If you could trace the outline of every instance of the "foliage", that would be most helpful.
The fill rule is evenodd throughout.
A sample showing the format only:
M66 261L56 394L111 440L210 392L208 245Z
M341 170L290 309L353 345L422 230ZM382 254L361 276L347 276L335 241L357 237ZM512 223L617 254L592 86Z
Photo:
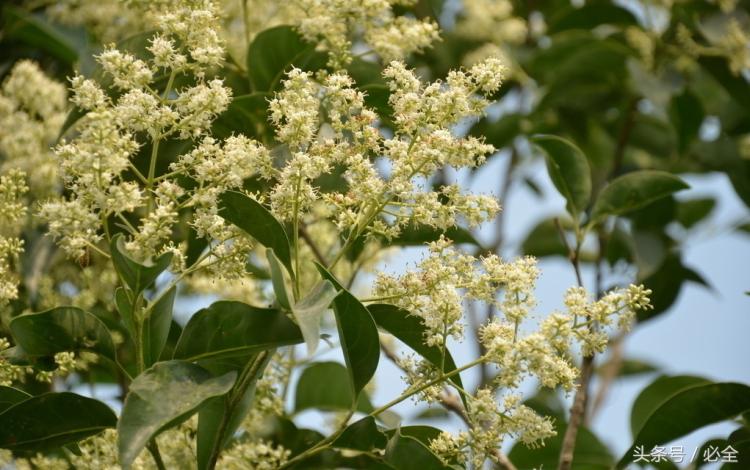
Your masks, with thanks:
M505 0L436 1L230 0L60 0L56 2L15 1L3 6L0 24L0 444L0 463L25 468L391 468L532 468L624 468L639 446L656 447L710 424L734 419L738 430L718 441L750 456L750 387L689 376L661 376L644 389L631 408L632 445L624 456L615 456L584 423L599 407L585 403L595 375L603 395L612 379L658 371L655 366L619 356L619 346L633 326L667 313L687 282L710 285L684 258L683 247L712 213L717 200L693 196L682 174L720 172L727 175L740 199L750 206L750 18L746 1L520 2ZM519 185L541 192L528 170L542 160L566 212L539 221L511 260L499 257L516 249L505 241L500 203ZM539 271L535 257L567 257L578 281L563 297L564 310L538 316L534 294ZM392 409L409 399L454 413L463 422L459 432L411 424ZM490 159L505 159L499 197L472 192L463 185ZM401 371L406 387L382 405L371 392L387 359ZM70 391L80 381L119 388L119 417L103 401ZM423 258L399 273L385 269L389 259L418 246ZM313 409L330 416L314 429L302 428L299 413ZM463 339L476 346L476 355L461 363L449 349ZM179 305L206 296L214 302L185 318ZM483 243L477 228L497 223L494 241ZM539 384L535 397L520 393L530 378ZM595 272L595 285L584 286L582 270ZM574 398L568 414L559 398L562 392ZM452 169L468 177L452 184ZM514 442L507 457L500 446Z

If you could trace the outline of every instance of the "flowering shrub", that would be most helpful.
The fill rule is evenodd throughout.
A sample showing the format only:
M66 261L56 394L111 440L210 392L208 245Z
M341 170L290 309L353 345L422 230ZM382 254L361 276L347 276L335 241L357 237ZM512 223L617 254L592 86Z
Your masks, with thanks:
M62 1L40 9L31 4L4 9L4 37L22 59L10 64L0 90L0 444L0 461L21 468L427 468L544 465L539 449L548 446L561 468L570 468L583 418L595 362L636 323L665 310L657 281L642 275L604 282L604 263L634 260L611 250L628 216L636 228L644 212L688 185L648 155L626 154L637 102L630 106L618 143L574 145L577 135L560 123L569 109L554 86L571 86L577 70L561 68L557 83L544 68L546 50L540 47L530 78L513 53L545 42L547 12L516 12L510 2L467 1L443 34L427 3L404 0L299 0L294 2L185 0ZM539 226L524 245L527 256L502 257L502 240L484 247L470 231L502 219L500 200L449 180L448 171L475 172L505 147L513 148L504 191L520 158L544 157L551 181L565 201L567 214ZM619 6L607 6L624 35L592 35L596 45L574 45L623 57L627 48L633 76L662 74L662 60L686 75L704 60L735 88L750 58L740 19L727 19L728 33L700 44L684 23L662 38ZM535 256L566 255L579 282L564 293L563 311L538 312L534 293L540 272ZM392 409L409 399L458 415L461 429L407 425ZM383 360L390 360L402 372L403 388L379 406L370 399ZM574 399L569 419L535 402L522 392L529 382ZM81 382L118 385L117 414L93 393L62 391ZM422 260L395 274L383 266L406 246L423 246ZM302 428L296 413L309 409L333 413L320 431ZM532 78L550 89L533 112L521 117ZM215 302L184 319L174 312L191 297L209 295ZM675 148L685 153L698 130L683 118ZM464 341L477 343L474 357L459 363L449 350ZM689 116L694 97L676 94L676 112ZM586 290L580 269L591 262L597 283ZM599 16L582 10L561 23L598 21ZM743 397L721 416L730 418L750 406ZM497 119L495 107L516 101L514 113ZM75 48L68 37L83 32L91 43ZM482 376L476 387L463 380L476 370ZM518 443L508 457L500 448L511 440ZM662 58L656 43L674 41ZM531 249L543 237L552 251ZM612 147L612 162L595 152ZM734 12L734 2L721 2L722 11ZM321 361L338 353L344 361Z

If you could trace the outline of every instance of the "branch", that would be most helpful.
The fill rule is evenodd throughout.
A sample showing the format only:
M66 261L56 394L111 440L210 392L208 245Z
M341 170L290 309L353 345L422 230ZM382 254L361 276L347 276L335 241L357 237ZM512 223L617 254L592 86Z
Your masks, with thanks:
M575 395L574 403L571 409L571 414L562 443L558 470L571 470L578 430L584 419L588 395L588 387L593 373L594 355L584 357L581 369L581 377L579 387Z

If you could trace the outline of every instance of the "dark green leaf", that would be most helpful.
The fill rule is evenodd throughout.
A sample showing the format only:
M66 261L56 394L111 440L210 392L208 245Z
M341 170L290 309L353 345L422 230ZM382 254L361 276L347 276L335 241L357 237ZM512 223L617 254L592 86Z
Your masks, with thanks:
M25 314L15 317L10 323L10 329L15 340L28 356L51 356L59 352L86 350L97 353L111 360L116 361L115 350L110 333L102 321L92 314L75 307L58 307L44 312Z
M65 445L99 433L105 429L114 427L118 420L111 409L100 401L67 392L62 393L48 393L29 398L6 409L0 416L0 447L17 451L40 451Z
M690 143L698 136L698 132L705 116L703 107L699 99L693 94L686 89L682 94L673 96L669 106L669 117L677 133L679 152L682 154L686 151Z
M724 57L707 56L703 56L697 60L704 70L708 72L726 91L730 95L732 99L746 108L750 108L750 85L740 74L739 76L732 73Z
M440 368L443 358L440 348L426 345L424 341L426 329L418 317L403 309L389 304L372 304L367 307L377 325L393 335L437 367ZM450 353L446 350L443 372L449 372L456 369L456 365ZM459 374L455 374L449 379L459 387L464 388Z
M243 303L234 301L219 301L193 315L185 327L176 347L174 357L191 361L237 357L264 350L302 342L303 338L298 327L282 313L278 310L253 307Z
M318 362L311 365L303 371L296 386L295 399L295 411L300 411L311 408L328 411L350 410L355 399L353 395L348 370L338 362ZM357 409L367 413L373 409L366 395L361 394L357 403Z
M524 254L537 257L558 256L568 257L568 250L561 240L559 232L553 219L546 219L539 222L526 236L521 248Z
M682 389L661 403L649 416L637 434L631 447L623 456L618 464L618 468L624 468L633 458L634 447L643 445L647 449L651 449L654 445L663 444L683 436L704 426L729 419L734 417L750 408L750 387L736 383L704 383Z
M663 376L658 378L642 390L634 402L631 409L630 423L631 433L634 438L637 435L650 416L659 406L678 392L687 388L702 384L710 383L710 381L704 378L693 376Z
M120 276L130 289L136 296L151 286L159 275L169 267L172 259L172 252L165 253L156 259L153 264L147 265L136 262L125 250L123 239L121 234L116 234L112 239L110 245L110 251L113 265Z
M234 371L218 377L214 377L202 367L182 361L169 361L158 363L135 378L131 384L129 393L126 397L118 427L118 447L121 465L125 469L129 468L148 441L163 430L176 425L188 418L208 399L228 393L234 383L236 376Z
M545 440L544 446L532 449L519 442L515 444L509 453L508 458L519 468L556 468L559 459L563 437L566 430L566 422L559 420L555 420L554 425L557 435ZM612 468L614 460L606 446L590 431L585 427L579 427L574 451L573 468L591 470L608 470Z
M0 386L0 414L13 405L14 405L31 397L31 395L21 390L12 387L6 386Z
M78 60L78 45L59 28L49 23L43 15L31 14L19 8L6 4L3 9L3 39L13 39L43 50L68 65L72 65Z
M315 51L315 45L307 43L291 26L280 25L266 30L258 34L248 48L247 62L248 72L254 91L271 91L275 89L285 73L293 66L306 70L315 70L325 66L328 57L320 52Z
M678 255L670 254L656 271L641 281L645 286L653 291L650 297L654 309L644 310L637 311L638 322L642 322L651 319L667 311L674 303L677 299L685 282L690 281L708 287L707 283L700 274L688 267L683 265Z
M338 438L332 443L333 447L351 449L365 451L370 451L374 449L384 449L388 441L385 435L379 430L373 417L368 416L348 426Z
M196 440L198 470L208 469L213 452L221 451L239 427L253 403L257 381L261 377L269 362L275 349L250 356L245 379L241 383L237 383L226 396L209 399L199 412L199 419Z
M421 245L438 240L442 235L458 244L465 243L477 246L481 246L474 236L467 230L461 227L453 226L444 231L436 228L425 225L416 226L411 224L404 227L399 234L399 235L391 240L391 244L399 246L414 246Z
M380 345L378 332L374 320L365 306L353 295L348 291L322 266L316 263L317 268L323 278L331 282L340 292L333 302L337 323L340 341L349 373L355 398L373 377L378 365L380 354Z
M212 124L212 132L216 137L223 138L228 137L234 133L241 133L245 135L259 137L268 125L266 116L269 95L265 92L257 92L255 93L247 94L234 97L229 106Z
M220 214L223 218L246 232L264 246L272 249L274 253L284 265L290 274L294 274L291 261L291 254L289 240L283 226L265 207L255 200L241 193L229 191L220 195Z
M591 223L598 223L604 220L607 216L624 214L644 206L656 200L678 191L689 188L683 180L667 172L650 170L643 170L626 174L615 179L600 192L592 210Z
M712 198L701 198L699 199L692 199L679 202L676 217L678 222L686 228L691 228L699 222L707 217L712 212L716 205L716 200Z
M553 183L560 193L567 201L567 210L575 219L588 205L591 195L591 175L588 162L581 150L572 143L557 136L545 135L536 135L530 140L546 153L545 154L548 172Z
M572 29L580 29L588 31L596 27L604 24L621 25L636 25L637 21L631 12L624 8L607 3L595 3L591 4L586 4L581 7L571 5L560 8L557 14L550 20L549 31L551 33Z
M427 446L415 438L403 435L398 430L391 438L386 448L385 457L386 462L398 470L411 470L415 469L426 470L441 470L447 468L439 458L434 454L430 450Z
M145 366L149 367L153 364L158 361L160 357L168 338L172 320L172 311L176 293L176 286L173 286L159 297L147 310L147 316L143 324L142 337L142 342L144 349L144 358Z

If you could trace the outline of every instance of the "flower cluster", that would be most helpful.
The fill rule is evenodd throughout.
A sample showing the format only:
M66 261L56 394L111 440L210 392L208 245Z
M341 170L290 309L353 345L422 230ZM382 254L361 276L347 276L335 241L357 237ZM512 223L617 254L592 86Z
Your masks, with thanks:
M482 195L464 195L456 185L447 185L437 191L426 191L417 181L429 178L443 166L472 167L481 163L493 147L474 137L456 137L451 131L452 126L464 119L480 115L488 103L477 91L491 93L500 86L504 71L503 63L490 59L464 72L451 72L446 81L424 85L413 72L399 62L394 62L383 72L391 90L390 103L394 110L395 135L387 139L378 129L378 115L366 106L364 93L354 88L352 79L345 74L335 73L316 80L307 72L292 69L284 83L284 88L269 104L277 139L287 145L290 154L271 193L271 202L276 216L286 220L300 219L319 199L325 202L339 229L359 235L368 231L392 237L398 234L401 227L410 223L423 224L444 229L454 226L461 217L473 226L492 218L499 208L495 198ZM346 189L320 194L315 185L316 178L331 171L336 166L341 167ZM386 176L373 162L379 158L391 168Z
M526 38L528 28L525 21L521 18L513 16L513 3L508 0L463 0L463 8L461 18L456 27L456 32L471 39L501 44L508 43L520 45Z
M23 240L19 238L22 227L25 225L26 207L22 198L28 189L25 182L25 174L17 170L10 170L7 175L0 176L0 307L17 297L18 278L15 267L19 265L18 256L23 250Z

